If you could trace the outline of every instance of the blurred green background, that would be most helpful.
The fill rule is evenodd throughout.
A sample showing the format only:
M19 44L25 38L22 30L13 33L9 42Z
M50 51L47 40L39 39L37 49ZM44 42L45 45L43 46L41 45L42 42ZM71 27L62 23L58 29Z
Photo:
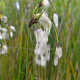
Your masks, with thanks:
M59 61L58 67L57 65L55 68L54 63L54 59L56 44L56 36L55 32L53 28L51 29L51 33L49 37L50 51L51 56L49 62L47 62L47 66L44 68L35 64L34 57L34 51L36 43L34 33L35 28L40 27L39 23L34 25L30 28L28 28L28 25L31 18L33 14L32 13L35 7L40 1L41 0L0 0L0 13L6 16L7 16L9 26L11 25L15 26L16 30L15 34L14 32L14 37L7 40L8 49L8 53L4 55L0 55L0 80L80 80L80 0L49 0L50 2L51 7L48 9L47 10L49 17L53 22L53 14L55 11L55 9L59 16L59 28L58 32L59 38L59 42L61 46L63 51L63 55ZM39 13L41 11L40 9ZM18 5L19 3L19 7ZM55 4L55 8L54 7Z

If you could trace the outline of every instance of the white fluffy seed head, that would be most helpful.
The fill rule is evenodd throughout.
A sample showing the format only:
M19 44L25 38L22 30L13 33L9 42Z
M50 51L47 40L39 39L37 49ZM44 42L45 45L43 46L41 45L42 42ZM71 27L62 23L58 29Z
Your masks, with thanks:
M2 39L9 39L9 34L7 32L6 34L2 34Z
M46 65L46 61L49 61L50 57L50 46L51 45L47 44L48 40L48 33L47 35L46 31L44 31L40 28L35 31L34 32L34 33L36 37L36 46L34 51L35 53L35 60L36 64L41 65L43 67L47 66ZM38 59L38 57L39 55L41 59Z
M6 28L2 28L2 33L7 33L7 29Z
M59 59L62 55L62 49L59 45L59 47L56 47L56 52L55 53L58 57Z
M4 44L2 48L2 54L4 54L8 52L8 48L6 44Z
M9 34L6 32L8 32L6 28L3 28L1 29L2 33L1 32L2 39L8 39L9 38Z
M42 3L45 8L49 8L49 4L50 5L48 0L43 0Z
M13 32L10 31L10 36L13 37Z
M41 66L45 67L46 65L46 57L42 56L41 57Z
M45 16L48 17L48 13L43 9L42 11Z
M46 31L43 31L42 37L42 41L43 43L47 43L48 41L48 35Z
M59 14L55 13L53 15L53 20L56 28L58 29L58 15Z
M39 54L35 54L35 62L36 64L41 65L41 55Z
M58 64L58 58L55 54L54 61L54 65L57 66Z
M39 20L40 23L44 28L48 34L50 34L51 28L52 25L50 20L46 14L44 13L43 13Z
M2 40L2 34L0 34L0 40Z
M48 55L46 57L49 62L50 56L50 45L48 43L47 47L47 51L46 55Z
M38 42L47 43L48 39L48 35L46 31L44 31L40 28L34 31L34 32L36 39L37 44Z
M5 23L6 25L7 21L7 17L6 16L2 16L1 18L1 22L2 20L4 24Z
M47 43L43 44L43 43L38 43L36 44L36 47L34 51L35 52L35 55L36 57L35 57L35 62L36 62L36 64L40 65L44 67L46 66L46 61L49 61L50 58L50 45L49 44L47 45ZM38 60L38 55L40 56L41 60ZM36 59L37 58L37 59Z
M41 41L42 29L40 27L38 30L37 28L34 32L36 38L36 42L40 42Z
M10 31L14 31L12 32L16 31L14 26L10 26Z
M41 51L43 47L43 44L39 42L37 43L36 44L35 51L34 49L35 54L41 54Z
M39 19L39 23L43 26L45 31L46 31L49 36L50 33L52 24L50 20L47 15L48 14L43 13L41 17ZM39 14L36 14L37 17L40 13L37 13Z
M10 36L13 37L13 32L15 32L16 31L14 26L10 26Z
M56 48L54 60L54 64L55 66L58 65L58 58L59 60L62 55L62 49L59 44L56 46Z

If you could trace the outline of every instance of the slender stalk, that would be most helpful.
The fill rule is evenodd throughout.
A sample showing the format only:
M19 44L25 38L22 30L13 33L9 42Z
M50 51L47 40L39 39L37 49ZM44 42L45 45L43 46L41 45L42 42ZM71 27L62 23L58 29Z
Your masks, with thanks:
M33 15L34 14L38 7L38 6L37 4L33 11Z
M21 41L20 52L19 63L19 67L18 76L18 80L20 80L20 76L21 66L22 56L21 58L22 54L21 56L22 50L22 34L21 36Z
M26 74L20 71L20 73L24 75L25 77L26 75Z
M20 51L19 63L19 67L18 76L18 80L20 80L20 76L21 64L22 56L21 58L22 54L21 56L22 50L22 33L21 35L21 40Z
M51 0L53 6L55 11L56 11L56 7L53 1L54 0ZM52 10L51 4L50 7Z
M24 1L22 4L22 8L21 13L22 11L21 18L22 16L21 27L21 37L19 38L21 38L20 51L19 63L19 67L18 76L18 80L20 80L20 75L21 67L22 55L21 56L22 52L22 39L23 33L22 35L23 31L24 19L23 13L24 5Z
M28 27L28 31L27 40L27 50L26 61L26 80L28 80L27 76L28 78L28 59L29 47L29 29Z
M59 42L58 37L57 29L56 28L52 22L52 24L53 26L56 34L57 42L58 43Z

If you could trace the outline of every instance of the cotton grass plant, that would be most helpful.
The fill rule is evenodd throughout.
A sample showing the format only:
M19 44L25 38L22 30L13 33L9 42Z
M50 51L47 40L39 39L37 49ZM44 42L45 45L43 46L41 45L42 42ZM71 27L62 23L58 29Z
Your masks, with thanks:
M36 37L36 47L34 53L35 51L35 60L36 64L41 65L44 67L46 66L46 61L48 60L49 62L50 56L50 45L48 44L47 46L48 39L48 35L49 37L50 33L52 27L52 25L55 30L56 35L57 39L57 45L55 55L54 61L55 67L58 63L58 57L59 59L62 55L62 50L58 42L58 33L57 35L58 31L57 33L58 25L58 14L54 13L53 16L54 25L53 23L52 23L48 16L48 14L44 9L41 13L35 12L37 13L33 15L35 16L31 19L29 26L30 28L33 24L38 23L43 26L44 30L43 30L40 28L38 29L34 32ZM46 7L44 8L49 8L49 4L50 5L48 0L42 0L41 3L40 1L38 5L40 5L36 7L35 10L39 7L40 8L42 6ZM49 46L49 49L46 47Z
M60 80L66 80L64 79L71 80L79 80L80 78L80 65L79 61L80 57L79 51L80 52L79 47L80 49L79 41L80 43L80 27L79 29L80 22L79 16L80 18L80 12L79 8L80 2L79 0L37 0L7 0L9 1L4 0L0 0L0 14L6 15L7 17L7 21L8 25L5 26L3 22L1 23L1 27L8 28L10 30L8 34L10 35L11 33L11 36L8 37L10 38L6 40L5 39L8 50L9 51L5 54L1 54L0 57L0 80ZM12 30L10 29L10 25L13 26L15 26L16 32L13 28ZM1 40L0 43L5 42ZM0 50L2 47L1 45ZM10 37L12 36L13 34L13 37ZM6 48L6 46L3 47Z
M0 17L1 21L0 23L1 23L3 24L4 27L1 26L1 24L0 25L0 43L1 41L0 46L0 55L3 54L8 53L8 48L6 42L7 39L9 39L9 37L13 37L13 32L16 31L14 26L12 26L8 27L7 18L6 16L0 14L1 16L0 15L1 19Z

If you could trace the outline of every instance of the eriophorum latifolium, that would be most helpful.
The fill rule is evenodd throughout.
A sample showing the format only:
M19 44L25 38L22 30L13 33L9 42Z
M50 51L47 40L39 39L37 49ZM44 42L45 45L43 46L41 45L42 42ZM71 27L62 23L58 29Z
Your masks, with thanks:
M36 64L40 65L44 67L46 66L46 62L49 61L50 57L50 44L48 44L48 37L50 34L50 32L53 25L54 31L55 29L56 36L57 40L56 38L57 41L54 43L58 44L56 46L55 56L54 60L54 64L55 66L58 65L58 57L59 59L62 55L62 49L59 44L58 35L58 31L57 33L58 29L58 14L57 13L53 13L53 17L54 25L50 19L49 20L48 14L46 10L46 7L48 9L50 5L49 1L47 0L41 0L43 1L39 2L39 4L38 4L33 13L34 13L32 18L29 24L29 26L30 28L33 24L38 23L39 23L39 27L41 24L43 26L43 30L40 28L36 29L34 32L36 39L36 47L34 51L35 55L35 60ZM38 12L38 10L40 7L44 7L42 8L42 12ZM36 8L37 10L37 12L35 12Z
M0 15L0 20L1 18L0 23L0 55L4 54L8 52L8 46L7 48L6 40L10 38L11 37L13 37L13 32L16 31L14 26L8 26L7 19L7 17L1 14ZM2 24L4 25L1 25Z
M80 80L80 34L80 1L78 0L0 0L0 80Z

